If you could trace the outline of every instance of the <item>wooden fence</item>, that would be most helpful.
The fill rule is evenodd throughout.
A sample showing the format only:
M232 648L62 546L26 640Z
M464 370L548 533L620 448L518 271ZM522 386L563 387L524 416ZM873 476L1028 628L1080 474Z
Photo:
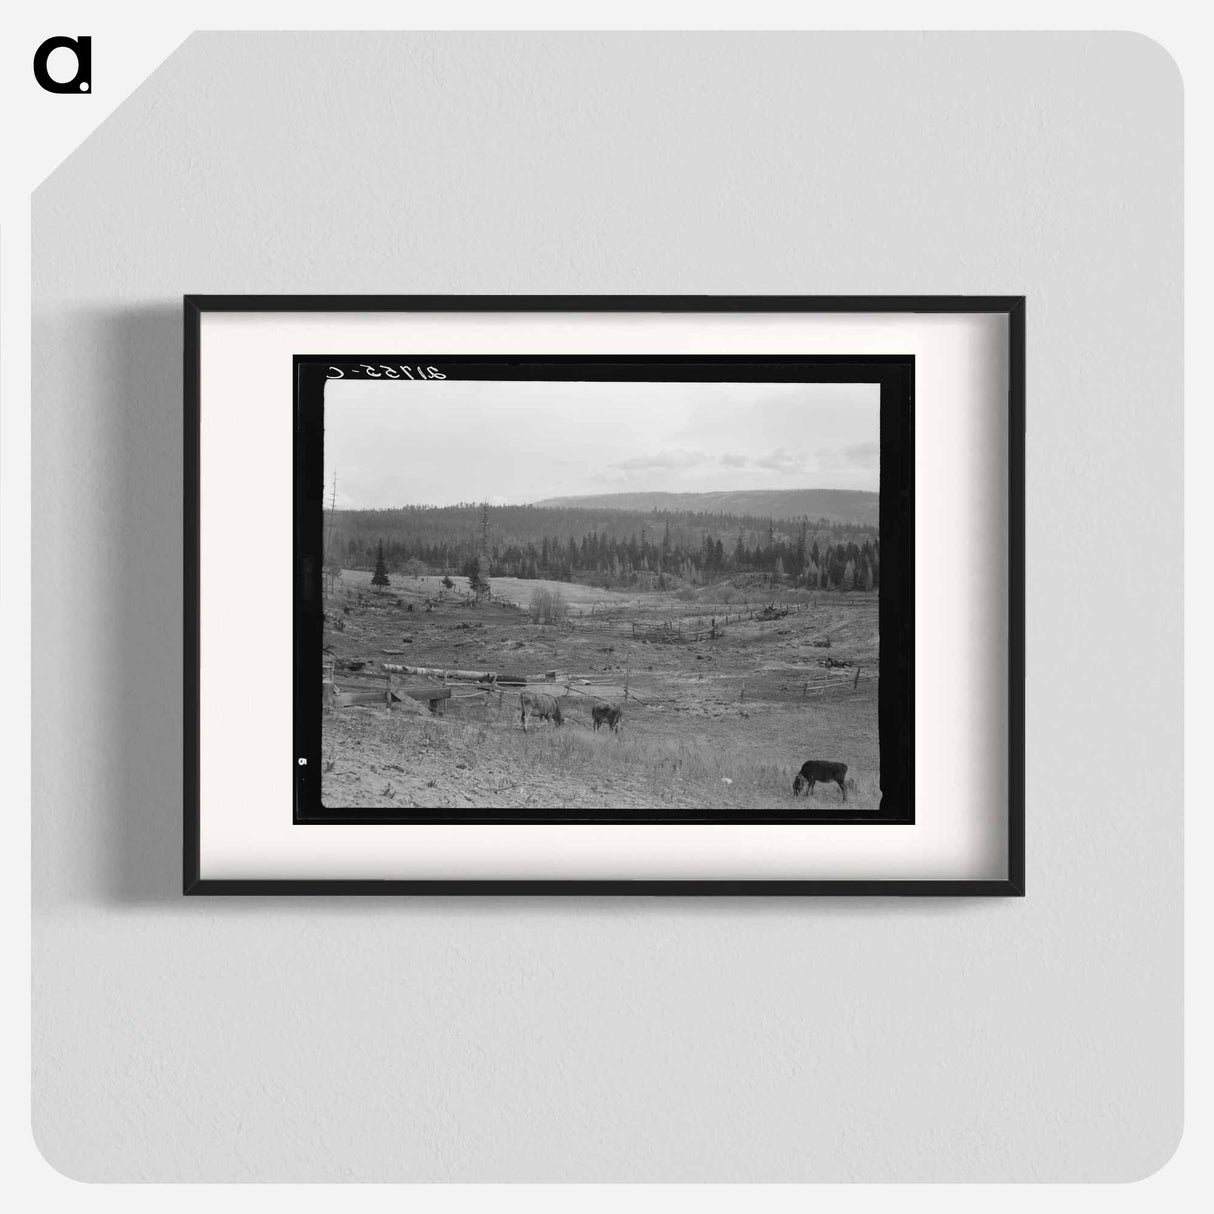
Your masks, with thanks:
M332 661L323 664L322 677L326 705L337 707L383 704L388 709L405 697L428 703L431 712L441 713L447 700L478 699L488 705L496 694L500 707L506 697L530 689L557 695L639 703L643 706L663 703L663 698L647 689L643 698L632 684L632 669L625 670L622 682L618 677L573 674L554 670L531 674L462 670L382 662L382 675L370 669L340 675L343 686L338 687ZM802 698L848 688L858 690L859 684L879 677L878 669L860 666L808 672L800 681ZM742 676L738 702L746 702L748 677ZM751 685L770 677L790 677L772 672L767 676L750 676ZM400 681L402 676L416 680L410 683Z
M728 625L751 620L776 622L789 616L794 616L813 608L813 604L799 603L778 607L768 605L711 615L700 614L677 617L668 617L655 621L614 620L605 612L566 617L561 626L566 630L575 631L579 630L649 642L698 642L719 637Z

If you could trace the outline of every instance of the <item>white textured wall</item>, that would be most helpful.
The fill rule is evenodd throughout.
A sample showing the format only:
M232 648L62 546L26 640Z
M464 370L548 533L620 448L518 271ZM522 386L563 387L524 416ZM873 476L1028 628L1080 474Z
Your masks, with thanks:
M34 1128L47 1159L73 1177L104 1180L1127 1180L1158 1168L1180 1137L1181 81L1164 51L1136 36L240 35L195 35L37 191L34 200L34 880ZM1024 900L181 900L179 891L181 710L180 295L184 292L1019 293L1029 294L1029 896ZM249 600L250 655L257 647L257 587L232 587ZM256 542L256 485L230 487L250 497L250 541Z

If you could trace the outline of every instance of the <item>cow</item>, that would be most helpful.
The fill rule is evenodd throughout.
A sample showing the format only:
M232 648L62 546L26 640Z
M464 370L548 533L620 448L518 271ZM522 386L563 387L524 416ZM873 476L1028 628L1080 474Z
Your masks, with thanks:
M815 782L836 783L840 788L846 803L846 792L845 781L848 768L846 763L815 760L808 760L802 766L793 783L794 798L808 785L808 795L812 795Z
M524 690L520 695L522 730L526 732L528 715L546 720L551 719L557 728L563 724L560 706L556 698L548 694Z
M617 705L612 704L605 701L597 701L592 707L591 713L593 721L593 727L596 732L601 725L605 724L609 726L612 732L618 732L622 721L623 709Z

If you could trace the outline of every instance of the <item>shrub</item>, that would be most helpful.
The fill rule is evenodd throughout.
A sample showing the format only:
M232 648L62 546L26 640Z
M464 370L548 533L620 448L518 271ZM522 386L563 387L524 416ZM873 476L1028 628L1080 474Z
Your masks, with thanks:
M560 592L541 587L533 590L530 605L530 612L532 621L543 624L558 624L564 621L568 613L568 606Z

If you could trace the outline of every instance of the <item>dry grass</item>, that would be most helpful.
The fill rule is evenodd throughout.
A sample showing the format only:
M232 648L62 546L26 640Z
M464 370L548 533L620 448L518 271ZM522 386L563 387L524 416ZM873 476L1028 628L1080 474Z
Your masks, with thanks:
M657 802L690 799L704 805L752 806L770 801L774 793L787 793L791 803L791 786L799 764L786 763L756 754L753 739L720 740L703 737L661 737L626 728L617 736L603 730L596 733L569 727L529 733L519 752L520 762L531 772L555 772L570 779L585 779L591 772L602 779L635 778ZM862 776L849 786L848 801L853 808L877 808L881 796L876 777ZM837 789L816 790L813 802L803 799L803 805L833 805L842 803Z
M834 809L843 803L836 787L819 787L813 796L794 800L790 788L805 754L788 746L758 749L752 734L735 734L727 727L676 736L656 731L635 709L618 735L604 729L594 733L571 711L561 729L542 722L523 733L514 706L465 702L458 717L424 718L372 709L344 710L327 718L325 735L326 779L337 759L366 792L382 794L382 781L389 780L403 802L409 801L409 783L417 804L431 803L437 790L471 789L465 799L490 804L506 793L510 804L540 804L559 807L598 803L631 806ZM854 769L848 788L848 807L877 809L880 801L877 773ZM358 795L344 804L373 803ZM326 803L336 807L344 801L326 796Z

